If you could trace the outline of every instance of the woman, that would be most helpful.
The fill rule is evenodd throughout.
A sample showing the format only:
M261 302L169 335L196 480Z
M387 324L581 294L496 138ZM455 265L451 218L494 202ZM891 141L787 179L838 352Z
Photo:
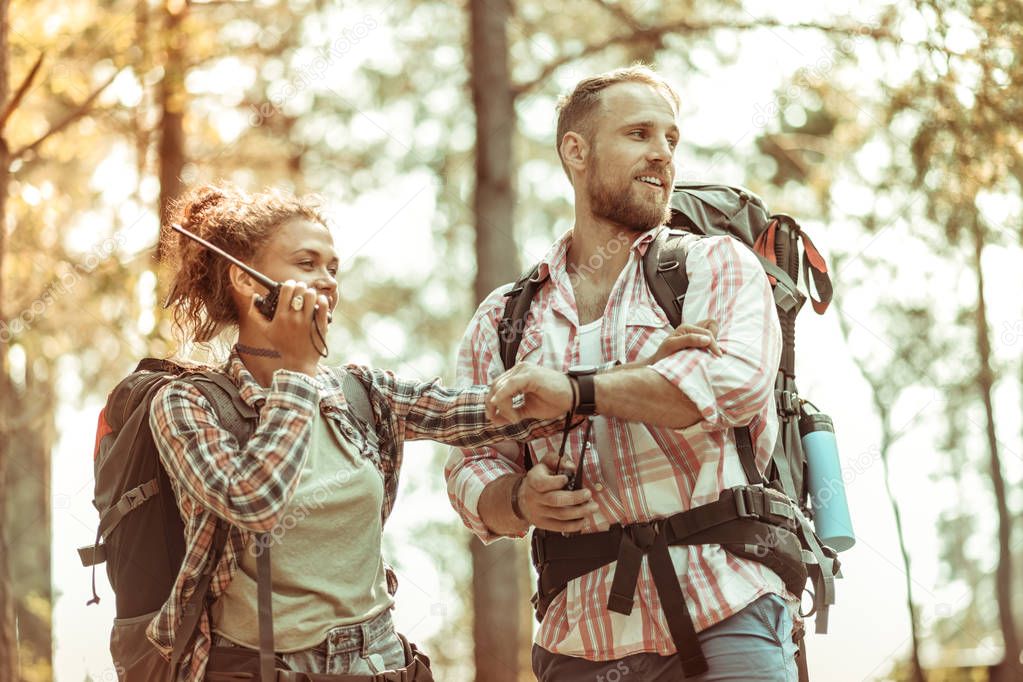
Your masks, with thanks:
M169 302L174 305L175 324L195 342L207 342L236 326L238 339L223 370L236 386L243 401L260 412L257 429L246 443L239 443L220 423L207 400L188 381L173 380L154 397L150 423L162 462L170 475L185 526L186 556L170 598L146 633L165 654L174 647L173 632L211 554L214 530L221 518L232 524L229 539L210 586L213 607L201 616L193 645L182 657L177 680L203 680L212 646L259 649L256 565L261 548L271 545L274 639L277 657L293 670L320 673L369 674L405 666L405 649L391 622L394 585L380 555L381 531L394 502L405 439L430 439L462 447L551 435L561 427L556 419L495 426L486 418L486 386L453 391L433 382L406 381L384 371L351 365L343 369L319 364L330 313L338 302L338 258L324 220L309 204L281 191L247 194L232 188L207 186L196 190L180 204L178 223L283 285L272 320L259 311L257 297L268 293L248 273L176 232L164 245L175 266ZM367 389L373 413L372 424L358 418L341 391L343 373L350 372ZM571 401L562 392L555 408L530 406L520 412L542 417L562 415ZM590 506L588 491L571 492L572 504Z

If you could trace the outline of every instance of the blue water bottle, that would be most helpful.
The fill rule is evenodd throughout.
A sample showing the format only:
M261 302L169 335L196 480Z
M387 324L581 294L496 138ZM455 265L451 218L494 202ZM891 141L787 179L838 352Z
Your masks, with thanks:
M855 543L848 504L836 442L833 423L830 417L820 412L803 415L799 422L802 446L807 460L809 489L814 516L814 524L817 534L825 544L840 552L850 549Z

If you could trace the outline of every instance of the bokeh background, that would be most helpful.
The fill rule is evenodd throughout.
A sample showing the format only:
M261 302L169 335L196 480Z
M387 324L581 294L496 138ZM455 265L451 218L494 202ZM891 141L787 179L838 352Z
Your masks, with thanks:
M835 419L858 543L842 556L844 569L828 635L807 638L813 680L1019 680L1023 479L1023 229L1023 5L1017 0L920 0L892 3L781 3L762 0L363 0L0 0L0 625L0 680L115 680L106 646L114 601L102 571L96 576L102 603L86 607L91 585L74 549L93 541L92 454L96 415L108 391L142 356L169 356L177 348L162 301L166 279L154 250L165 209L188 185L224 179L248 189L278 186L320 195L342 256L342 300L329 338L332 362L368 362L413 377L452 376L455 346L483 294L514 278L572 224L571 192L554 150L555 98L584 76L640 60L654 64L683 94L678 178L746 185L777 211L795 215L830 261L836 301L824 317L804 311L797 331L797 374L802 393ZM432 654L439 680L498 682L528 680L530 578L523 543L503 541L485 549L463 529L447 503L441 472L445 448L419 442L408 447L401 495L386 533L387 557L399 571L397 625ZM522 608L495 608L498 594Z

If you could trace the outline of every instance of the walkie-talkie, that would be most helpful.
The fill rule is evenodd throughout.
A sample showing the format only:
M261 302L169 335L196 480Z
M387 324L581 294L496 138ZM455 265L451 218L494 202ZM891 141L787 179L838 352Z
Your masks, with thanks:
M254 305L267 320L273 320L282 285L213 244L189 231L178 224L173 223L169 226L174 230L188 237L202 245L211 251L223 257L240 268L269 290L268 294L262 296L257 295L254 300ZM332 314L328 310L328 323L332 318ZM318 304L314 309L314 316L318 308Z

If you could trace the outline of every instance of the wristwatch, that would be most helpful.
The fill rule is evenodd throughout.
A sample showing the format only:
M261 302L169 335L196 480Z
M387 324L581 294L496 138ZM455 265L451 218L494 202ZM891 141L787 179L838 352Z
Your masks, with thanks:
M578 388L579 398L575 414L581 416L590 416L596 414L594 378L597 372L597 367L593 365L575 365L570 367L567 373L570 379L575 381Z

